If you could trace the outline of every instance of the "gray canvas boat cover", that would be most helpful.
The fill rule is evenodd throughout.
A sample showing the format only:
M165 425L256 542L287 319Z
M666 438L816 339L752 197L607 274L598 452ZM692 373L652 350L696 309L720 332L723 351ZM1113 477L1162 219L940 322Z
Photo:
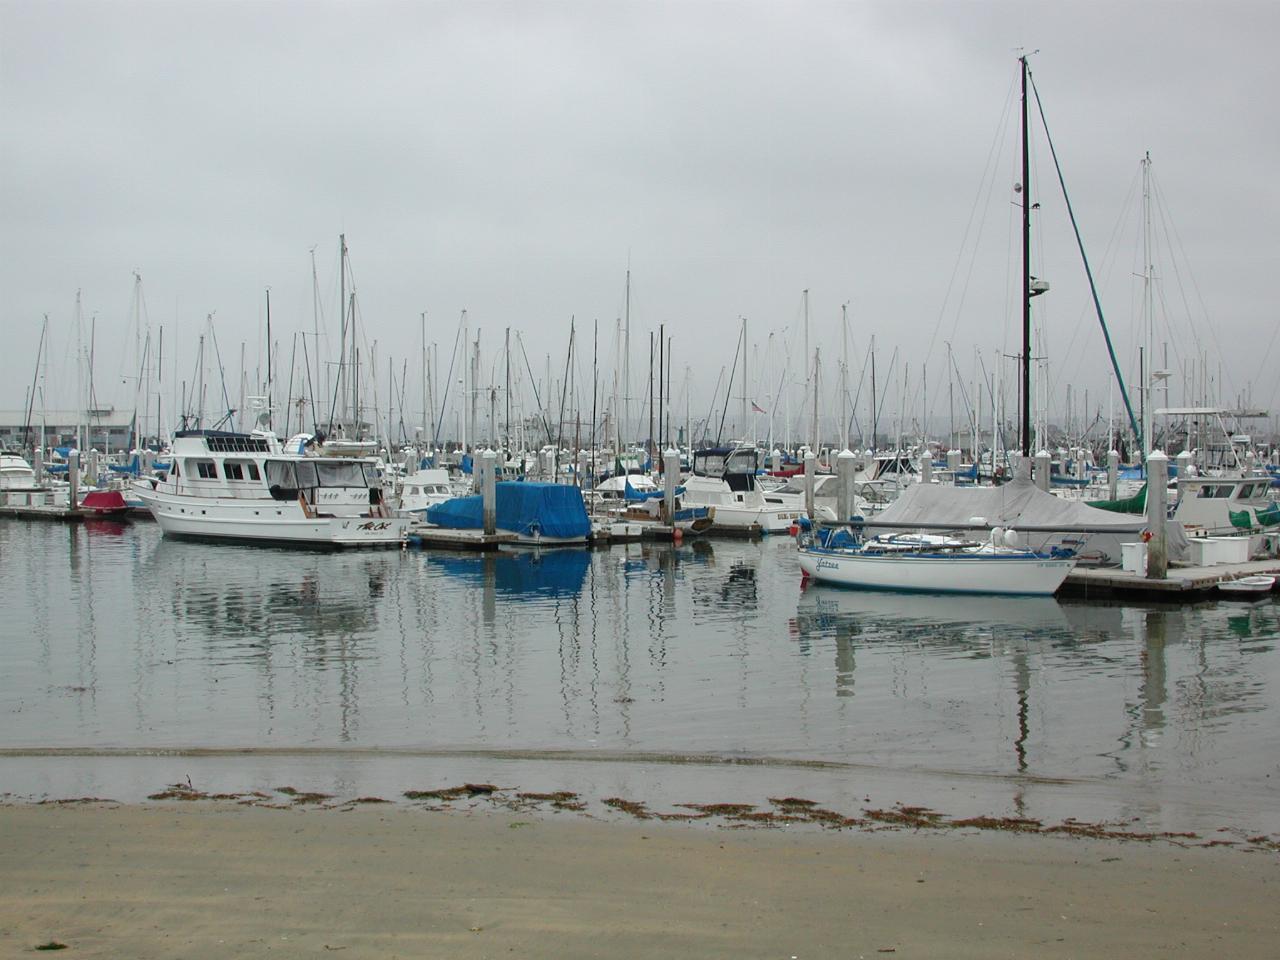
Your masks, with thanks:
M1041 490L1028 480L1020 479L1001 486L987 487L954 486L946 484L913 484L907 487L894 502L866 523L866 527L908 529L938 528L968 529L1002 527L1025 531L1056 531L1072 533L1093 533L1138 534L1148 525L1145 516L1119 514L1092 507L1081 501L1063 499Z

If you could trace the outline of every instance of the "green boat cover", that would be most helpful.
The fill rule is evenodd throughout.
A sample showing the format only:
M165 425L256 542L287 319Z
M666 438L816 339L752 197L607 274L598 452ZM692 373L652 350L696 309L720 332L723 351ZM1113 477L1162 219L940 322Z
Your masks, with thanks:
M1266 527L1275 526L1280 524L1280 504L1275 504L1262 511L1255 511L1255 515L1258 525Z
M1089 506L1117 513L1132 514L1144 514L1146 507L1147 486L1145 483L1137 493L1131 497L1116 500L1096 501L1088 501Z

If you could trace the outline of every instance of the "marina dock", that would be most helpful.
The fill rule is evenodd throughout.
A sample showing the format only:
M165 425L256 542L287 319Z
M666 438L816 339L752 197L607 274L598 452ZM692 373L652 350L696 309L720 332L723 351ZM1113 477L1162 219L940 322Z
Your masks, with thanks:
M407 541L410 546L440 548L458 550L493 551L505 544L515 544L519 538L513 533L486 534L481 531L464 529L450 529L437 527L421 526L410 530Z
M1059 592L1060 596L1099 598L1197 600L1214 591L1219 583L1248 576L1267 575L1280 576L1280 558L1206 566L1170 566L1165 579L1150 579L1143 575L1116 568L1077 567L1068 576Z
M99 515L95 512L82 509L64 506L23 504L19 505L0 505L0 517L9 517L21 519L44 520L71 522L78 522L88 518L94 518Z

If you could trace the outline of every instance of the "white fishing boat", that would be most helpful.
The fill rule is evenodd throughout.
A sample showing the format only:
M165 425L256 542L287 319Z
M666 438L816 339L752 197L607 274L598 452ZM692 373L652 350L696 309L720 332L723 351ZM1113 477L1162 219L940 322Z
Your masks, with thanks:
M799 562L804 573L818 581L850 587L929 593L976 593L1018 596L1046 596L1055 593L1075 565L1074 557L1038 553L1005 545L1003 531L994 531L990 542L977 542L924 534L889 535L858 541L846 530L829 528L805 539L799 546Z
M803 514L803 510L769 504L757 483L756 477L759 466L758 452L750 447L703 449L695 452L693 472L683 483L682 503L685 508L713 507L716 529L775 533L786 532Z
M274 434L257 431L250 434L206 430L180 431L174 437L170 471L159 477L134 482L133 490L149 509L166 536L227 540L316 547L395 546L404 541L410 520L393 516L383 498L381 478L373 459L325 456L310 445L305 453L285 452Z
M403 477L396 483L399 490L396 514L419 520L424 519L427 508L452 499L456 494L451 484L447 469L441 468L430 468L416 471Z

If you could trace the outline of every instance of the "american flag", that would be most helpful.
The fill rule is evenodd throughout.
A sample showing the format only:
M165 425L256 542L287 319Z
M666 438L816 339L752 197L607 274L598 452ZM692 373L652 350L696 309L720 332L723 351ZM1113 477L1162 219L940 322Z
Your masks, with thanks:
M752 401L751 406L753 412L759 414L765 414L767 411L763 408L759 406L756 402Z

